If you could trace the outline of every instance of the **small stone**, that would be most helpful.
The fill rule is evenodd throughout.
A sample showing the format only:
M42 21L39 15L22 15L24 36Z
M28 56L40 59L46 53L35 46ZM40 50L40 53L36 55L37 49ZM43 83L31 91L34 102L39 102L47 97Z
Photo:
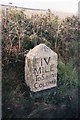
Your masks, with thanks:
M39 91L44 90L58 86L57 85L57 54L44 44L39 44L27 53L25 59L25 78L27 85L31 88L29 89L33 92L35 92Z

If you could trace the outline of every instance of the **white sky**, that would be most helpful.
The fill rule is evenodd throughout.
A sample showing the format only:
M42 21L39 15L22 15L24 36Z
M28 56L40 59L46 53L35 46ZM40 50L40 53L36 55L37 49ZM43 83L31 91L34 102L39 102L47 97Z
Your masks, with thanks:
M1 0L0 0L0 4L9 5L10 1L14 7L15 6L16 6L28 8L43 9L50 9L56 11L60 11L73 13L77 13L78 9L78 3L80 0L3 0L5 1Z

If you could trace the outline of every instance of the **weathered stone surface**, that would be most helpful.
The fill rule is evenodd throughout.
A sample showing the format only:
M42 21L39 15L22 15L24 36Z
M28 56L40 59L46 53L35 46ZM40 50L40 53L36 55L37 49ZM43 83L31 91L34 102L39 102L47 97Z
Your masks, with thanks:
M25 79L28 86L29 86L31 91L35 92L43 90L57 86L57 54L54 52L48 47L44 44L40 44L38 45L31 50L30 50L26 56L25 61Z

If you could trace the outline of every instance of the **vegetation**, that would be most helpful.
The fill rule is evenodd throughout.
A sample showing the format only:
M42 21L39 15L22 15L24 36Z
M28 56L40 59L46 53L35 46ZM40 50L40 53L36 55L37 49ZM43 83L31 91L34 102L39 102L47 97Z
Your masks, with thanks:
M45 117L51 117L55 118L59 117L66 117L64 118L74 117L74 118L78 117L78 87L80 87L80 83L78 81L78 40L77 42L78 34L78 20L77 16L68 17L65 19L61 21L59 20L58 16L55 16L49 9L46 15L39 15L37 14L30 17L25 15L23 10L17 10L14 6L14 8L10 7L6 17L3 14L2 23L2 94L2 99L3 107L2 105L3 118L27 118L36 117L41 118L42 116ZM24 73L24 68L25 62L24 64L25 59L24 54L28 52L32 48L40 43L44 43L52 49L58 54L58 86L53 90L50 92L48 92L47 96L43 95L36 97L32 97L31 98L29 89L27 86L25 82Z

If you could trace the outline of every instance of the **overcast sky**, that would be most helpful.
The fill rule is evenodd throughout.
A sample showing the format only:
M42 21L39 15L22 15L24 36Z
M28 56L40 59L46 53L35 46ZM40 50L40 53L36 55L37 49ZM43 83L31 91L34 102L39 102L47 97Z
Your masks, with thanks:
M80 0L0 0L0 4L9 5L10 1L11 2L13 6L16 6L28 8L43 9L49 9L57 11L69 12L73 13L77 13L78 9L78 1L80 1Z

